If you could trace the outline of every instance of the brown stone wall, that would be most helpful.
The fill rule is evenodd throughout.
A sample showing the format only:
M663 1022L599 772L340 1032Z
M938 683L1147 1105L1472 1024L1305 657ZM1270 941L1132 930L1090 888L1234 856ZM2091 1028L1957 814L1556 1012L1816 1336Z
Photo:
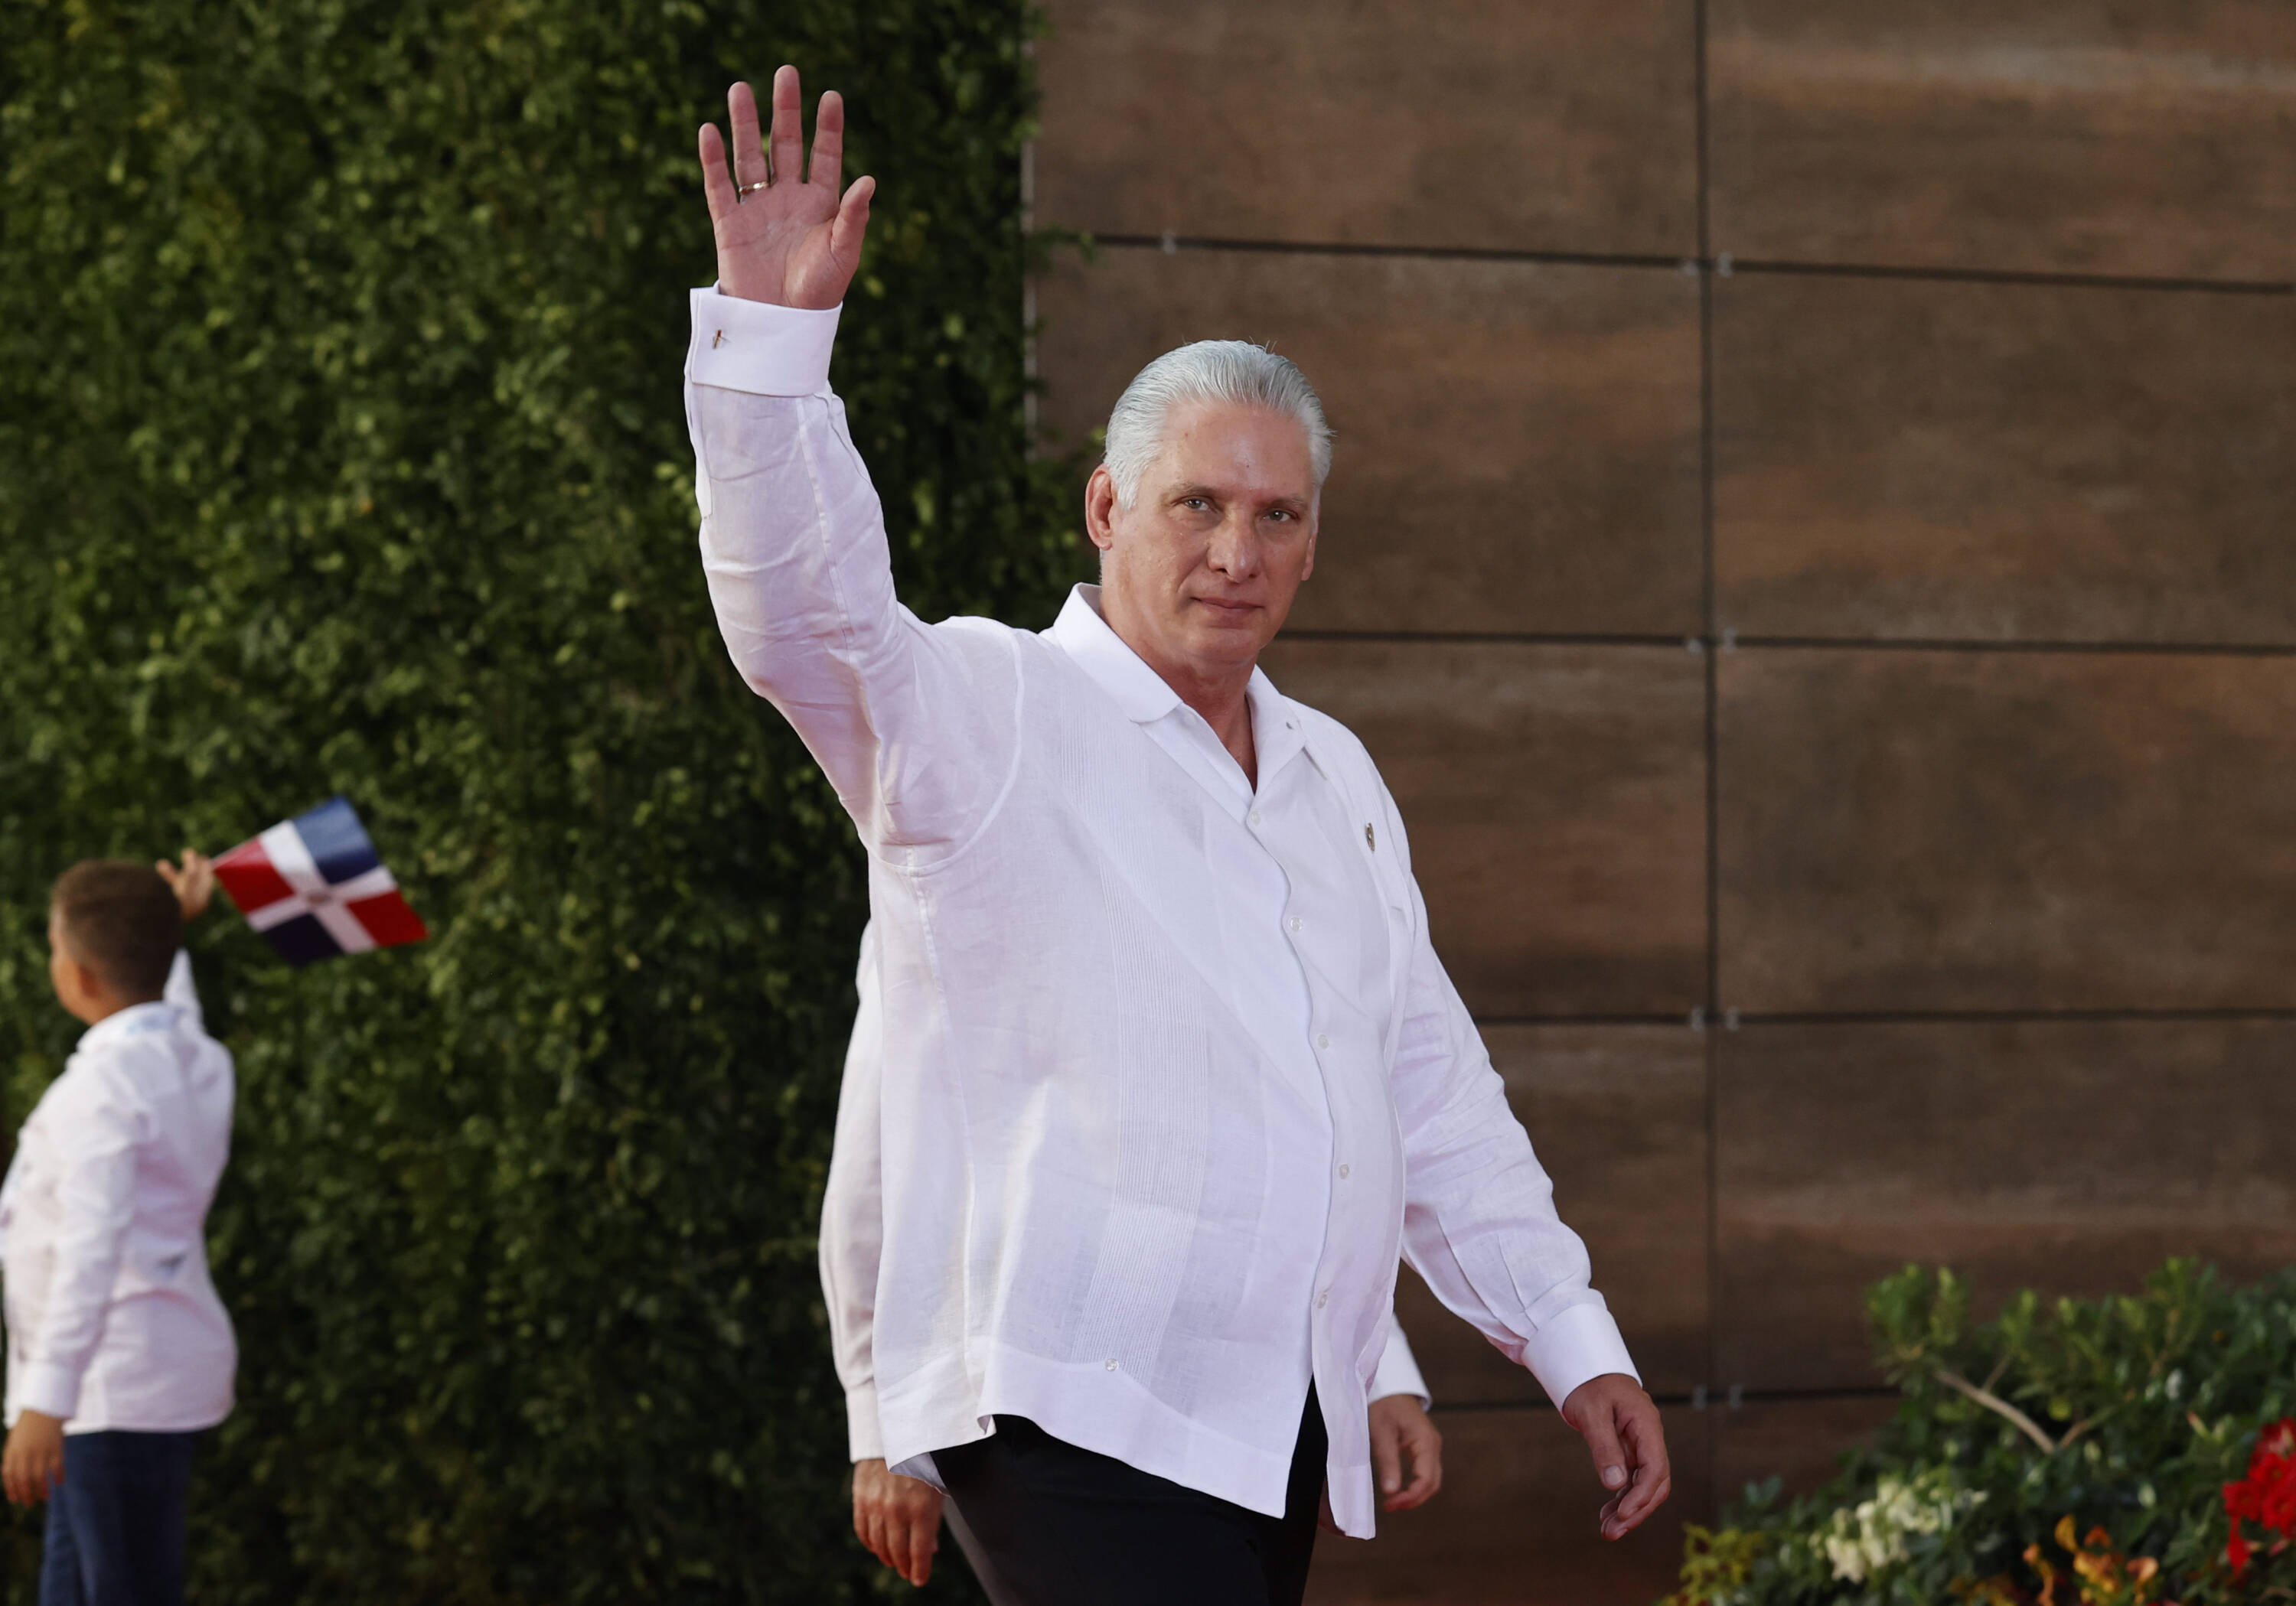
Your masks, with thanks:
M2123 1288L2168 1253L2199 1253L2246 1274L2296 1257L2296 9L2286 0L1052 0L1037 216L1096 237L1038 285L1047 424L1084 440L1136 366L1174 343L1218 335L1272 340L1320 384L1340 437L1319 568L1270 671L1365 736L1406 812L1438 938L1667 1413L1681 1473L1670 1520L1619 1547L1597 1543L1585 1456L1529 1384L1406 1275L1401 1302L1447 1434L1447 1488L1367 1545L1324 1542L1316 1601L1632 1602L1669 1586L1680 1531L1752 1478L1806 1485L1888 1411L1861 1334L1861 1286L1909 1258L1956 1263L1986 1291Z

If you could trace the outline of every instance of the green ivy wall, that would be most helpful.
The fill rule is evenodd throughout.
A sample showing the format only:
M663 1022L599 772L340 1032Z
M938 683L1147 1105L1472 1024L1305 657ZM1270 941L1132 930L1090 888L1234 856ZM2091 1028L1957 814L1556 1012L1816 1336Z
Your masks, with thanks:
M64 1061L75 1029L45 993L45 889L78 856L224 848L338 790L353 797L435 937L423 946L290 973L221 906L193 938L209 1018L241 1066L235 1156L210 1225L217 1274L242 1339L240 1409L209 1448L194 1511L195 1594L205 1602L842 1601L887 1587L846 1524L842 1419L815 1284L814 1233L865 893L857 849L832 794L778 718L739 685L717 641L694 552L691 466L678 391L687 289L712 274L693 138L730 79L790 61L849 96L854 161L881 177L872 251L845 322L836 379L882 486L906 594L918 610L1046 620L1078 565L1060 468L1031 462L1024 420L1019 154L1033 105L1018 0L778 0L743 5L602 0L151 0L0 3L0 1062L9 1135ZM20 1513L0 1531L5 1584L28 1599L37 1526Z

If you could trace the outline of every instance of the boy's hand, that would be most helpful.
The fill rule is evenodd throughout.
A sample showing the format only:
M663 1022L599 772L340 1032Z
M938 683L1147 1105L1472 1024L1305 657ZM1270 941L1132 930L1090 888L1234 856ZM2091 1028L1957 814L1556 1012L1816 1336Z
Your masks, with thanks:
M175 892L187 923L203 913L211 899L216 882L212 863L206 856L186 848L180 868L166 859L156 862L155 868Z
M62 1420L28 1408L22 1411L6 1439L4 1455L0 1457L0 1480L11 1503L27 1506L45 1501L64 1477L64 1438Z

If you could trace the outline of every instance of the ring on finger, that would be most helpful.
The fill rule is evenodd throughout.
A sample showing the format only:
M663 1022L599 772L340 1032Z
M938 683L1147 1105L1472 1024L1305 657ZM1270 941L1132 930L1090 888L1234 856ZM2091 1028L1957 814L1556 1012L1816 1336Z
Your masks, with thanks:
M737 189L737 195L744 195L768 188L769 181L760 180L754 183L740 185Z

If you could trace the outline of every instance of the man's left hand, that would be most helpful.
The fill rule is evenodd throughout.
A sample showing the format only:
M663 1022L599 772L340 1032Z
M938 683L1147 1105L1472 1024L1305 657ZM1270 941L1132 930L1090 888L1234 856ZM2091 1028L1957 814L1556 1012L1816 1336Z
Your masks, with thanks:
M930 1579L942 1519L943 1495L931 1484L891 1472L884 1460L872 1457L855 1463L853 1487L855 1531L870 1551L914 1586L922 1587Z
M1415 1397L1406 1394L1385 1397L1370 1404L1369 1419L1372 1458L1385 1511L1397 1512L1417 1508L1435 1495L1441 1484L1441 1437Z
M1605 1539L1617 1540L1641 1524L1670 1494L1670 1468L1657 1407L1632 1377L1616 1373L1598 1376L1578 1387L1562 1405L1562 1415L1585 1438L1603 1486L1614 1494L1601 1513L1601 1530Z
M22 1411L7 1438L4 1454L0 1454L0 1482L10 1503L28 1506L45 1501L64 1477L64 1438L62 1420L28 1408Z

